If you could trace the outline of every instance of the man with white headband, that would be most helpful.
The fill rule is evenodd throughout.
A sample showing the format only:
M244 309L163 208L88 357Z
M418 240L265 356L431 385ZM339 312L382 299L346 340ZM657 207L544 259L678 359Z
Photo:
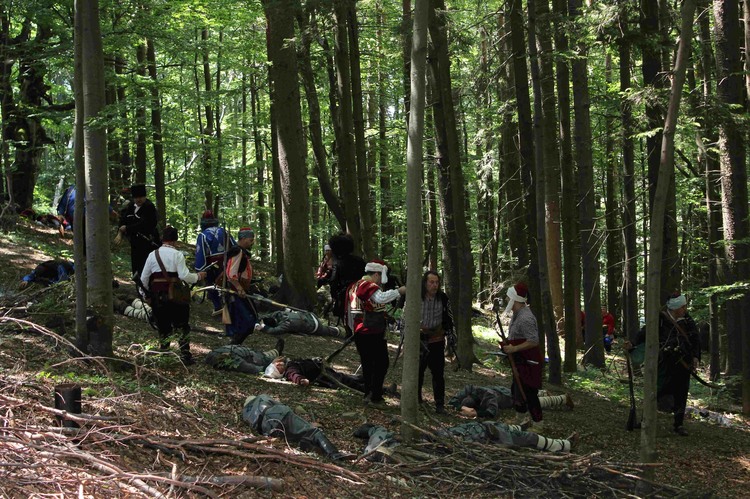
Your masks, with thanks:
M700 358L700 341L696 324L688 314L686 297L682 294L675 292L667 299L666 308L659 314L659 354L657 379L657 401L659 409L674 413L674 432L681 436L687 436L688 432L683 425L691 374L698 366ZM634 345L626 340L624 347L631 351L646 340L646 330L645 325L639 332Z
M535 317L527 305L528 297L528 286L520 282L508 288L507 295L509 302L505 310L505 314L512 311L513 315L509 327L508 342L499 344L501 348L506 354L514 355L519 380L514 377L511 389L518 420L522 420L528 410L532 420L532 426L528 430L538 432L542 430L542 421L543 417L541 404L538 395L538 391L542 385L542 373L543 361L539 347L539 336L537 322Z
M388 282L388 267L383 260L373 260L365 265L366 275L349 287L347 291L347 323L355 335L355 343L361 360L366 402L377 403L383 402L383 385L389 364L387 345L385 337L386 327L385 309L387 304L397 299L406 292L405 286L393 290L383 291L380 286Z

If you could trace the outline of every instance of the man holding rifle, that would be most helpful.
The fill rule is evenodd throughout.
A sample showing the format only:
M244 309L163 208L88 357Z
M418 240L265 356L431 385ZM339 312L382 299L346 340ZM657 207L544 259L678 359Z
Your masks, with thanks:
M674 413L674 432L681 436L687 436L688 432L683 425L691 374L698 366L700 358L700 344L696 324L687 312L687 301L685 295L675 292L669 298L666 304L666 310L662 310L659 317L659 349L657 388L657 402L660 409ZM624 347L631 352L634 347L645 342L646 334L645 326L639 333L634 345L626 341Z
M520 282L508 288L507 295L509 301L504 313L513 312L507 340L500 343L501 350L510 356L511 364L513 368L513 382L511 388L518 419L523 419L527 409L532 419L532 425L528 430L538 432L542 430L542 407L537 393L542 384L542 371L543 361L539 347L538 328L536 319L527 304L528 298L528 286Z
M227 254L226 271L226 286L232 292L228 298L228 305L231 323L226 325L227 334L231 337L230 344L239 345L253 332L257 321L257 313L252 303L246 294L250 289L253 271L249 256L249 250L255 242L254 232L250 227L239 229L238 238L238 245L230 249Z

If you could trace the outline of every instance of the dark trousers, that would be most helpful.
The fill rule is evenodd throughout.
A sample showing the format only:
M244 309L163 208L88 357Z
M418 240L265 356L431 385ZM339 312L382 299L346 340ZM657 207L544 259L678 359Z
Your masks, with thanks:
M389 365L389 360L385 332L376 334L356 334L354 340L360 357L362 368L365 396L370 396L370 400L374 402L378 402L382 400L383 390L383 384Z
M229 310L232 323L226 325L226 329L227 335L231 337L230 343L237 345L242 344L247 337L254 332L254 328L257 320L253 307L249 304L249 298L243 298L236 296L232 296L229 300Z
M157 248L148 240L142 239L140 235L133 235L131 241L131 269L134 274L140 275L150 252Z
M667 406L666 408L674 413L674 427L676 428L683 425L690 381L690 371L683 366L678 357L671 356L663 359L659 366L659 375L662 379L660 381L657 392L657 399ZM668 401L671 396L672 400Z
M160 348L163 350L168 350L170 345L170 337L174 331L177 337L182 358L187 358L191 357L190 350L189 333L190 329L189 324L189 317L190 309L189 304L177 304L167 301L165 293L158 293L153 302L152 307L160 338Z
M440 407L444 406L445 400L445 381L444 377L445 359L445 340L427 344L427 352L423 352L420 357L419 374L419 397L421 401L425 370L429 367L432 377L433 394L436 407Z
M541 405L538 395L538 388L531 387L522 382L522 386L524 395L521 394L517 385L517 380L514 379L511 387L511 391L516 411L522 413L528 411L533 421L541 421L543 417Z

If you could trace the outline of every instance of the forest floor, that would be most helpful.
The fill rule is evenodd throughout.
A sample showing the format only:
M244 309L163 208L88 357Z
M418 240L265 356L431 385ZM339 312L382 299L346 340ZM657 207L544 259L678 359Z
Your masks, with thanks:
M399 431L399 399L388 398L385 408L364 407L361 396L348 391L299 386L245 374L214 370L202 362L209 350L227 343L219 318L211 316L210 302L192 306L192 351L198 363L186 368L175 355L154 354L157 334L143 321L115 314L114 353L128 364L119 370L95 360L71 357L69 345L74 339L74 300L70 283L19 291L18 282L39 262L54 258L72 258L72 239L59 237L53 230L22 223L12 232L0 235L0 309L0 492L3 497L55 496L104 497L253 497L272 494L252 488L248 476L273 478L274 496L302 498L309 497L625 497L633 494L631 473L638 470L640 431L624 431L629 409L627 374L622 356L608 356L606 371L588 369L565 377L565 387L545 386L552 394L569 392L576 404L573 410L546 410L544 435L561 438L578 431L580 442L572 455L554 455L495 446L417 446L397 464L380 464L361 459L351 463L336 463L300 451L283 440L257 436L239 416L246 396L267 393L290 406L301 416L319 424L339 449L361 455L366 442L352 436L353 430L366 421ZM715 395L693 381L689 405L724 413L726 427L701 418L687 420L688 438L671 432L671 415L659 414L657 431L658 462L654 467L655 497L747 497L750 480L750 424L722 392ZM478 364L471 372L446 370L448 398L466 384L510 386L509 369L489 354L496 346L487 319L476 318ZM56 430L52 388L62 383L76 383L83 386L81 430ZM324 357L341 345L340 339L287 335L284 354L291 357ZM420 426L428 431L468 421L450 409L446 415L435 415L428 372ZM136 295L128 277L129 259L127 247L114 248L113 263L119 286L115 293ZM353 345L344 350L332 364L338 369L353 373L360 363ZM256 333L245 344L260 351L272 348L278 338ZM389 373L386 383L400 383L402 359ZM256 273L269 278L273 266L254 261ZM390 337L391 360L399 339ZM192 246L182 246L191 255ZM512 421L510 410L503 416Z

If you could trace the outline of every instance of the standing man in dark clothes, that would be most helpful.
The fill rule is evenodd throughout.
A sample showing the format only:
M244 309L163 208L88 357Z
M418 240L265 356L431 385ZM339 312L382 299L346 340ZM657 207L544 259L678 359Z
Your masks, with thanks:
M331 297L333 301L332 314L345 323L349 337L352 332L346 324L345 318L346 308L346 291L351 284L362 278L364 274L366 262L360 257L353 254L354 244L352 237L348 234L341 233L330 238L329 243L333 257L332 267L329 281Z
M690 382L691 372L696 369L700 360L700 341L696 324L687 311L687 301L684 295L674 292L667 301L666 310L662 310L659 316L659 352L657 382L657 400L659 408L674 413L674 432L681 436L687 436L688 432L683 425ZM635 345L645 343L646 333L645 326L639 332ZM632 350L635 346L627 341L624 345L626 349Z
M224 268L224 258L227 249L236 245L234 239L228 234L224 228L219 226L219 221L214 216L212 211L208 210L202 214L200 222L201 233L197 236L195 255L195 270L200 271L206 271L207 275L206 279L208 283L215 283ZM208 290L207 295L213 305L214 311L222 310L223 302L217 290Z
M366 275L350 286L347 292L348 315L347 321L355 336L355 343L360 357L365 388L365 402L383 403L383 385L389 364L387 345L385 337L386 327L385 306L406 293L405 286L387 291L381 290L381 285L387 283L387 265L381 260L373 260L365 265Z
M159 237L157 227L158 217L156 207L147 197L147 193L145 184L137 184L130 187L133 200L121 214L118 231L129 238L131 247L131 270L134 276L141 274L148 255L155 249L159 247Z
M528 297L528 287L522 282L508 288L507 295L509 302L505 311L505 315L512 310L513 314L509 327L508 342L499 344L501 348L507 355L514 355L515 362L518 373L518 379L514 376L513 383L511 388L518 418L523 418L527 409L533 422L530 431L541 431L543 427L542 421L543 417L541 404L537 394L542 385L542 373L543 361L539 347L539 335L537 321L531 310L527 305Z
M422 277L420 340L425 347L421 350L419 370L419 401L422 402L422 391L425 371L429 367L432 377L433 394L437 414L445 414L445 381L444 377L445 359L445 337L453 334L453 318L447 294L440 289L440 277L435 271L427 271Z

